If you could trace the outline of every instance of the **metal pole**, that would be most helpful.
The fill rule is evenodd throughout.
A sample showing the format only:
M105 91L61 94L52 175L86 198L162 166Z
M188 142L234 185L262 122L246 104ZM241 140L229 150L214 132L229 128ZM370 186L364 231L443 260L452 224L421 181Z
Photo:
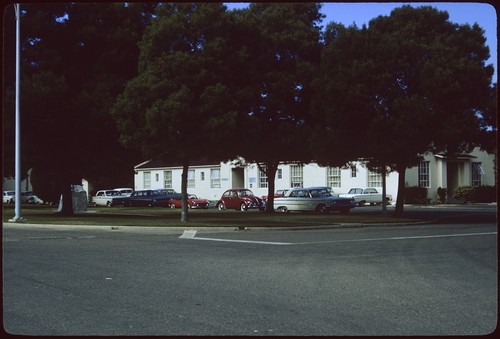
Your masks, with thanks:
M21 174L20 141L20 111L19 107L20 89L20 14L20 3L14 5L16 20L16 54L15 97L15 218L8 221L20 222L24 221L21 215Z

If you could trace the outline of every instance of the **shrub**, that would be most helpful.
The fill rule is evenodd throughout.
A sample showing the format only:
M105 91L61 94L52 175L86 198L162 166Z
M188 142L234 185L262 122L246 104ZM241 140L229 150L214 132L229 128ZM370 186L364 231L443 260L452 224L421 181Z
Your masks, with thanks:
M428 191L427 188L423 187L412 186L410 187L406 187L405 190L405 203L412 204L428 204L429 200L427 196Z
M455 189L453 196L455 200L456 199L462 201L464 204L468 202L474 202L474 188L470 186L460 186Z
M438 187L437 192L439 198L439 202L441 203L445 203L446 201L447 189L445 188Z
M482 186L478 187L464 186L460 186L455 190L454 195L454 199L460 200L464 203L470 202L475 203L477 202L482 203L496 202L496 186Z

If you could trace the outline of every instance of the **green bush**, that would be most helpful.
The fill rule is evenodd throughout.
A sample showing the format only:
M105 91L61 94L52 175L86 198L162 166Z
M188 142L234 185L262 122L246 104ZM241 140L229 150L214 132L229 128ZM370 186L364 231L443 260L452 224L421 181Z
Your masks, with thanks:
M462 201L464 203L470 202L474 202L474 188L471 186L460 186L455 189L455 190L453 195L454 199Z
M405 203L410 204L428 204L429 200L427 195L428 191L427 188L423 187L412 186L410 187L406 187L405 190Z
M482 186L478 187L464 186L460 186L455 190L454 195L454 199L460 200L464 203L470 202L474 203L476 202L483 203L496 202L496 186Z

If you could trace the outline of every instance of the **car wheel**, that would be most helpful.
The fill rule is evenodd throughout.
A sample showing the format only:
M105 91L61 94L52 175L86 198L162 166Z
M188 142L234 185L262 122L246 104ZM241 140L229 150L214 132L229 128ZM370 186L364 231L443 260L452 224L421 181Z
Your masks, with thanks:
M112 205L112 204L109 200L107 203L107 207L111 207Z
M169 205L171 209L175 209L176 208L175 203L174 205L173 203Z
M358 204L359 208L360 207L364 206L366 202L364 201L360 201Z
M225 207L223 203L218 203L217 205L217 209L221 211L225 210Z
M240 205L240 211L247 211L248 209L247 205L246 204L242 202Z
M320 213L327 213L328 211L327 207L325 206L327 205L321 204L317 206L316 211Z
M287 207L281 206L279 208L278 206L278 211L282 212L283 213L289 213L289 209L288 211Z

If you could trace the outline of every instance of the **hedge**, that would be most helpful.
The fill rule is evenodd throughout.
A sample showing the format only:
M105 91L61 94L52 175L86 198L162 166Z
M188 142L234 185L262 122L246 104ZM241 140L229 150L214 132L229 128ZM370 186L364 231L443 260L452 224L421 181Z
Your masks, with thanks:
M459 186L454 192L454 198L463 202L464 203L470 202L475 203L487 203L496 202L497 193L496 190L496 186L481 186L477 187L467 186Z

